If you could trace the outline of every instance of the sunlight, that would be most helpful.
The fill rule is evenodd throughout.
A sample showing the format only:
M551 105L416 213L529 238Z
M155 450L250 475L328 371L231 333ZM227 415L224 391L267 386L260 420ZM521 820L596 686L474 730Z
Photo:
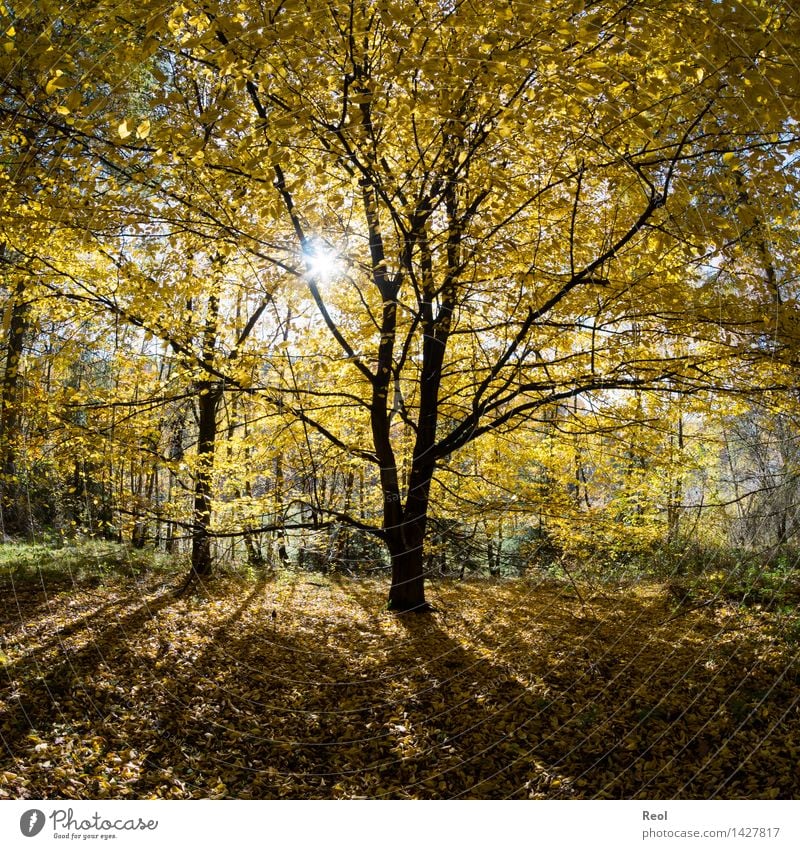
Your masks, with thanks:
M340 270L339 254L324 244L317 243L307 247L303 253L307 271L319 282L329 282Z

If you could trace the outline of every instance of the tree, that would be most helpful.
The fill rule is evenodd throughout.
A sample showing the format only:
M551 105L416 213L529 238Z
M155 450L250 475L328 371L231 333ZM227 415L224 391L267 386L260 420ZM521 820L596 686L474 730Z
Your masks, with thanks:
M747 153L757 170L760 152L792 140L786 109L765 91L765 77L788 89L794 77L780 44L797 24L788 12L744 5L661 2L642 7L624 3L504 5L484 12L469 4L419 6L403 3L307 3L270 9L254 4L242 22L223 4L201 6L172 24L184 38L186 59L229 79L239 121L249 100L266 163L257 171L270 176L308 270L308 287L334 347L351 374L335 388L287 383L282 392L303 405L304 420L341 449L377 467L383 501L382 536L393 560L390 604L395 610L425 609L423 548L435 469L442 461L485 433L505 430L538 409L601 390L677 386L691 379L692 357L661 363L647 350L650 333L663 331L665 306L682 300L698 190L730 152ZM342 405L358 404L360 423L369 427L372 446L366 451L322 412L336 395ZM326 287L314 269L328 251L340 256L341 274Z
M275 368L257 390L298 427L326 441L343 460L370 466L380 491L380 521L330 507L329 520L345 520L382 538L392 559L391 608L424 611L424 546L437 468L484 435L508 433L531 416L584 395L592 404L606 392L663 388L676 394L702 383L708 351L702 344L664 361L657 342L668 334L690 335L690 300L698 244L724 236L731 212L704 221L698 213L705 186L725 173L731 156L747 158L751 178L776 183L770 160L796 142L790 96L797 76L784 45L797 42L797 20L788 7L671 0L502 4L485 10L471 3L420 4L402 0L262 3L187 2L164 17L156 4L143 3L124 20L110 16L96 28L120 62L150 62L157 83L134 104L140 114L91 119L89 107L74 99L63 106L77 114L62 136L103 162L106 195L141 203L136 219L166 222L207 242L208 256L224 248L303 277L318 320L301 323L295 344L305 368ZM238 383L216 359L195 357L212 382ZM75 76L98 73L85 62Z

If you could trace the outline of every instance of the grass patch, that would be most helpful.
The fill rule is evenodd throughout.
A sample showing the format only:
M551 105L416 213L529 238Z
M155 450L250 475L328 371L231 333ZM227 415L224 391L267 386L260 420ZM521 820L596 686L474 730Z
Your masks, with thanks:
M147 574L166 574L182 567L174 557L144 549L134 549L127 545L95 540L71 541L58 548L44 543L8 543L0 545L0 586L7 586L14 582L24 584L53 583L62 582L75 584L94 583L113 577L137 578Z

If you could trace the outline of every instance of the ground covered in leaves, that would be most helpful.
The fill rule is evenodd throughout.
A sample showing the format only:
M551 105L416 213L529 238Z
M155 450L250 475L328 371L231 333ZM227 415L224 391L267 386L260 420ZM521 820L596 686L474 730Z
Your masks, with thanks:
M651 584L581 592L570 586L532 581L438 583L431 587L434 614L395 616L385 610L386 584L282 573L248 581L220 580L193 597L177 599L164 576L71 583L54 579L0 583L0 797L13 798L788 798L798 798L800 746L800 636L795 622L776 611L715 599L683 605L663 586Z

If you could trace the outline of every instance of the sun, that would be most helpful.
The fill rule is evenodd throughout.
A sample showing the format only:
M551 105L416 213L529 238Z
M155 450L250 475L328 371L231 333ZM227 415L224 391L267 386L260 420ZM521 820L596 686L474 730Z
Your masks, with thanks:
M306 247L303 254L307 272L319 282L327 282L339 273L341 267L338 253L324 244L316 243Z

